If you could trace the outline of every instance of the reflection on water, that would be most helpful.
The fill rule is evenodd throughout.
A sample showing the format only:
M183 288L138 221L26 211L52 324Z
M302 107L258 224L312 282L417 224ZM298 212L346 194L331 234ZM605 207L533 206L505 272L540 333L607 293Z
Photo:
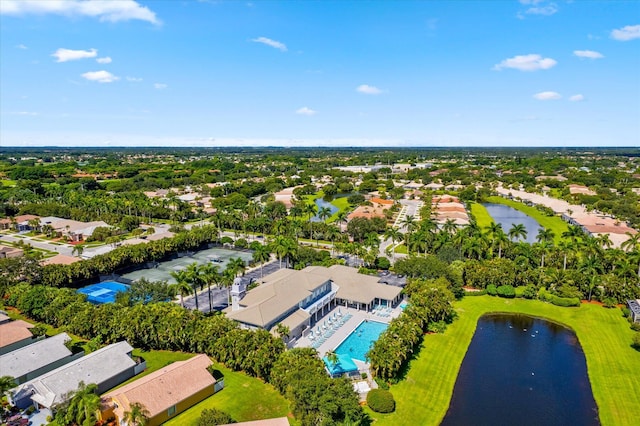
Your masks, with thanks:
M527 231L527 237L523 240L530 243L536 242L536 237L539 231L544 228L539 225L537 221L524 213L506 205L489 203L482 204L483 205L496 223L501 224L504 232L508 233L511 228L514 224L520 224L524 225Z
M558 324L522 315L499 314L481 317L457 378L451 404L441 425L599 425L597 410L588 379L584 354L574 333Z

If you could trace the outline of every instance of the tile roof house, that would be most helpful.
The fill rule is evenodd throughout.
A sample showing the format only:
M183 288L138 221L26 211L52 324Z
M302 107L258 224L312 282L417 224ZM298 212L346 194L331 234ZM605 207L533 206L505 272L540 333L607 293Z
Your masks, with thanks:
M129 379L146 367L144 363L138 364L131 357L132 348L126 340L107 346L24 383L11 390L10 399L11 403L20 408L26 408L33 404L43 407L49 408L67 401L71 394L77 390L81 382L88 384L97 384L99 394L110 389Z
M21 320L16 320L14 321L7 321L0 324L0 355L10 352L14 350L32 343L35 339L30 330L34 325Z
M155 426L164 422L210 396L222 388L222 383L217 381L207 369L213 364L207 355L201 354L187 360L175 362L148 375L107 393L102 396L102 419L106 420L115 417L118 422L122 421L125 412L130 411L133 403L140 403L148 412L148 419L147 426Z
M12 376L18 385L35 378L52 370L83 356L83 351L74 355L64 344L72 340L65 332L51 337L37 341L28 345L0 356L0 376Z

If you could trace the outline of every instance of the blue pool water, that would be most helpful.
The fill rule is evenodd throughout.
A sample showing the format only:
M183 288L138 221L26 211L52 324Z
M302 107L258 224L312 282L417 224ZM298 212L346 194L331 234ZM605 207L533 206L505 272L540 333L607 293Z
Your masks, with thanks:
M126 291L130 286L114 281L107 281L91 285L78 290L78 293L87 294L87 301L97 304L111 303L115 302L116 293Z
M365 355L369 350L373 342L375 342L383 331L387 329L388 325L387 324L374 321L364 321L335 349L336 354L340 354L347 355L354 359L361 361L365 361Z
M403 302L399 305L402 310L407 309L405 308L409 305L408 304L407 302Z

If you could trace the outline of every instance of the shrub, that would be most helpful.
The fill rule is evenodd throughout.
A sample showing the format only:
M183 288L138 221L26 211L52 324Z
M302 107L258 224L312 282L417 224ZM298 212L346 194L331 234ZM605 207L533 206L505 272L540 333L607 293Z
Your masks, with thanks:
M603 306L606 308L612 308L616 307L616 302L613 298L609 297L603 299Z
M248 245L248 244L247 240L243 238L240 238L235 241L234 246L237 248L243 249L247 247Z
M576 298L571 298L561 297L548 293L544 288L540 290L539 297L542 300L553 304L554 305L564 307L580 307L580 299Z
M497 295L497 287L493 284L489 284L486 289L488 295L495 296Z
M380 389L372 389L367 395L367 403L370 408L375 412L382 413L389 413L395 411L395 401L392 394L388 390Z
M515 296L515 290L513 286L509 285L502 285L498 287L497 288L497 294L499 297L510 298L514 298Z
M479 296L486 295L488 290L484 289L480 291L466 291L465 289L464 295L467 296Z
M444 333L447 327L447 324L443 321L436 321L438 322L433 322L429 323L427 327L427 331L435 333Z
M632 342L632 347L637 350L640 351L640 332L636 332L634 335Z
M524 289L523 294L522 292L522 297L526 299L533 299L536 297L537 293L536 287L533 285L527 285Z
M385 390L389 390L389 386L388 382L378 377L377 376L374 380L378 385L379 388Z
M207 426L224 425L232 423L236 423L236 421L228 414L215 408L205 409L201 412L201 416L198 420L197 425L200 426Z
M632 322L630 328L635 331L640 331L640 323L636 322Z
M385 257L377 257L375 263L375 264L378 269L387 270L389 269L391 265L389 260Z

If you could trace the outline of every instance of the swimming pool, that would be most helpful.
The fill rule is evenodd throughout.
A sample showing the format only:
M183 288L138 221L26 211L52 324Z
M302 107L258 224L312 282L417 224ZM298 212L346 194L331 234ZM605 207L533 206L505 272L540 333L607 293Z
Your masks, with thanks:
M405 301L403 301L399 306L402 310L406 309L406 308L408 305L409 304Z
M78 290L78 293L87 294L87 301L97 304L111 303L115 302L116 293L127 291L130 286L114 281L106 281L91 285Z
M347 337L335 350L336 354L347 355L354 359L364 362L366 353L368 352L373 342L375 342L383 331L387 329L388 324L372 321L367 321L365 320L354 330Z

